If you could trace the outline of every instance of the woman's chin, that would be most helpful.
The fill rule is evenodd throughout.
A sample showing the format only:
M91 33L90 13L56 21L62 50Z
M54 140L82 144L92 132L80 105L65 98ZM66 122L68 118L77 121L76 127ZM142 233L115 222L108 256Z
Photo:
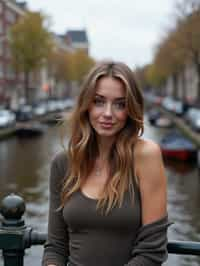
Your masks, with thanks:
M116 134L117 133L111 130L99 130L95 132L97 133L97 134L102 137L114 137Z

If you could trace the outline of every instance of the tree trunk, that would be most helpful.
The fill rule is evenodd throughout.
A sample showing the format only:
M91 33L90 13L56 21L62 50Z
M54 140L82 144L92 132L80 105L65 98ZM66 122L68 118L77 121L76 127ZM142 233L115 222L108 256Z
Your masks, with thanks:
M197 86L197 104L198 102L200 106L200 63L198 63L197 68L198 79Z
M68 80L66 83L66 96L65 94L66 98L70 98L71 94L71 81Z
M178 94L177 81L177 74L176 73L172 75L173 85L173 90L172 94L173 98L175 98L176 99Z
M185 103L187 99L186 88L186 83L185 72L185 68L183 68L183 70L181 74L181 81L182 85L181 83L182 87L181 85L182 89L182 99Z
M198 82L197 80L197 94L196 103L200 103L200 66L199 57L199 53L195 52L197 53L193 53L193 60L196 70Z
M29 71L25 71L24 74L24 88L25 102L28 104L30 100L29 97Z

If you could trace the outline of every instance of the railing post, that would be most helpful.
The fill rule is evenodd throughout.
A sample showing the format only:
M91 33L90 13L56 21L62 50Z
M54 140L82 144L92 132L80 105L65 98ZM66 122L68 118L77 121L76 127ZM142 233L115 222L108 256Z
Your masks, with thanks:
M10 194L3 199L0 208L0 212L3 217L2 222L0 225L0 248L4 252L2 252L4 260L4 266L23 266L24 264L25 235L31 230L27 228L22 217L25 211L25 205L24 200L20 197L14 194Z

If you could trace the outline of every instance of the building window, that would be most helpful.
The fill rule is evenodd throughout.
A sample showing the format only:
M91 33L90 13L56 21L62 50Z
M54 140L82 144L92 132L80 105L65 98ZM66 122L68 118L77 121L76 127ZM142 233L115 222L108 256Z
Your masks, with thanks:
M6 68L6 76L8 79L12 79L15 78L16 74L15 76L15 72L12 67L11 64L8 64Z
M4 46L2 41L1 40L0 38L0 56L3 56L4 54Z
M3 73L4 75L3 70L3 65L1 61L0 64L0 78L1 78L4 76Z
M0 13L2 13L3 9L3 4L4 3L0 2Z
M11 10L7 9L6 12L6 21L7 21L13 24L14 23L16 19L15 15Z
M4 21L0 20L0 34L4 33L3 32L3 22Z
M22 80L26 79L25 78L25 76L23 72L19 74L19 78Z
M5 53L6 59L11 59L12 55L11 54L10 46L9 48L8 43L5 48Z

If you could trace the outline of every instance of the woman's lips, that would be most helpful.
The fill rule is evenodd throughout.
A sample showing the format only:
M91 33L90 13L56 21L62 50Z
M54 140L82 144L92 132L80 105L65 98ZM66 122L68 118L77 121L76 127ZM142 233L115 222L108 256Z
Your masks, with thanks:
M114 123L105 122L101 122L100 125L104 128L108 128L106 129L112 128L113 124Z

